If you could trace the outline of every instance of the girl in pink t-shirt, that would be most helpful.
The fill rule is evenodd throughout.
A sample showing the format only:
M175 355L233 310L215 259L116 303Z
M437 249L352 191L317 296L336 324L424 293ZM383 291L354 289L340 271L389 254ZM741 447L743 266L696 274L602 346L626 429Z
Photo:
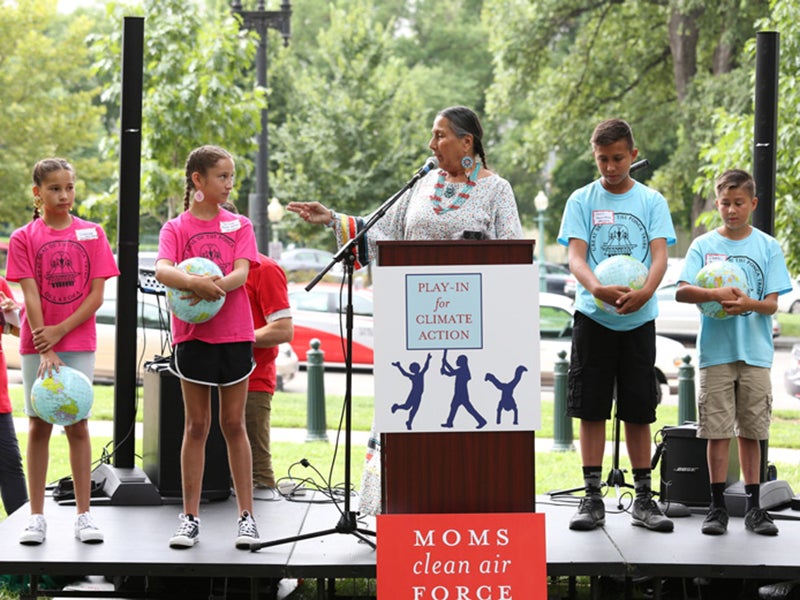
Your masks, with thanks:
M20 539L23 544L41 544L46 536L46 522L44 518L44 499L52 425L37 417L31 402L31 389L36 378L65 365L78 369L92 379L96 346L95 313L103 301L105 280L119 274L112 252L103 229L97 225L74 216L70 212L75 202L75 171L65 159L50 158L38 161L33 170L34 213L32 221L13 232L9 243L7 279L20 283L24 296L24 308L21 317L20 346L22 373L29 427L27 462L31 517ZM78 516L75 523L75 535L81 542L94 543L103 542L103 535L89 515L91 483L91 445L87 423L86 419L66 428Z
M168 543L175 548L192 547L199 539L199 514L206 445L211 419L211 387L218 387L220 403L220 426L227 444L228 456L239 513L236 548L247 549L259 540L253 513L252 471L251 450L245 427L245 407L249 376L254 367L252 347L255 340L250 304L244 285L251 265L258 265L256 241L251 222L220 207L228 199L234 184L234 161L228 152L216 146L203 146L192 151L187 160L185 172L185 211L161 227L155 277L167 287L183 291L182 297L196 301L225 299L222 307L212 319L198 324L187 323L172 315L173 349L169 368L181 381L185 418L181 457L183 508L178 529ZM189 274L175 266L191 257L207 258L220 266L223 276L201 276Z

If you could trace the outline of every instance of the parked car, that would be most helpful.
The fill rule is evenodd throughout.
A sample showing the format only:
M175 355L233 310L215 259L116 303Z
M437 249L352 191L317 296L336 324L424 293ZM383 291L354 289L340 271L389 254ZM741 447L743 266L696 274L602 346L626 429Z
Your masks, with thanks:
M784 383L787 393L796 398L800 398L800 344L793 344L791 355L793 362L786 370L784 373Z
M156 356L168 356L171 351L170 316L164 297L159 295L138 293L137 310L137 376L141 381L144 371L144 363L151 360ZM106 281L104 302L96 313L97 333L97 345L95 371L95 382L108 383L115 381L116 328L117 312L116 290L117 286L116 277ZM292 379L299 369L299 360L289 343L280 345L276 366L279 378L278 387ZM19 338L6 334L3 338L3 351L6 357L8 368L20 369Z
M791 291L778 297L778 311L795 314L800 314L800 284L796 278L792 282L792 287Z
M309 248L294 248L292 249L282 250L278 262L287 272L300 271L311 271L318 272L327 266L333 258L334 255L330 252L324 250ZM340 264L336 264L331 270L341 272L342 269Z
M697 307L693 304L675 301L675 296L678 284L668 284L660 287L656 293L659 305L659 314L655 321L657 334L678 339L695 339L699 330L701 315ZM781 331L780 324L773 315L772 320L772 329L773 337L779 336Z
M539 264L540 280L544 280L545 284L545 292L565 295L569 295L565 289L566 284L572 277L568 268L560 264L552 262L543 262ZM571 297L574 297L574 288L573 288Z
M570 360L571 341L574 306L571 300L564 296L546 293L540 293L540 358L541 382L543 386L549 386L553 384L554 365L559 358L558 353L563 349L566 353L566 359ZM656 339L656 376L660 385L659 392L664 394L663 386L668 386L670 390L677 390L678 369L685 355L692 356L692 364L695 364L693 352L677 341L657 334Z
M347 289L336 284L320 283L309 291L304 290L304 286L289 284L289 298L292 311L294 330L293 348L301 362L306 362L311 340L315 338L321 341L320 349L324 352L325 364L343 365L345 361L345 336L344 309L347 305ZM373 300L371 291L364 289L356 289L353 298L353 337L352 364L356 366L373 366Z

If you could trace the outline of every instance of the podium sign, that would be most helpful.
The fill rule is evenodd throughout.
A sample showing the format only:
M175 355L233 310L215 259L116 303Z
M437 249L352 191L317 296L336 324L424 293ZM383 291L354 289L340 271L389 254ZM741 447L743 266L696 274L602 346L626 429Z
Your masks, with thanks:
M518 428L509 431L502 429L513 417L513 411L501 411L501 428L497 427L496 410L502 394L497 388L491 398L482 394L492 392L485 374L490 373L505 384L514 377L505 370L511 365L535 365L536 358L525 359L522 353L510 360L501 360L509 344L519 343L535 355L539 346L538 329L524 330L515 318L538 318L537 293L517 299L501 289L516 289L506 276L499 282L490 266L525 266L533 274L534 240L451 240L447 241L387 241L378 243L378 267L403 267L407 275L481 275L479 316L481 342L465 339L475 328L458 328L468 333L441 336L463 338L446 342L460 345L447 350L447 366L443 365L445 346L409 350L406 328L407 309L405 276L395 300L398 312L375 319L375 327L391 326L391 322L403 322L400 331L389 329L386 337L376 338L376 348L385 347L389 355L377 358L384 380L391 369L394 383L381 380L376 369L376 386L407 403L413 386L407 377L398 383L396 362L411 374L411 363L417 362L421 371L430 352L431 359L421 395L424 405L439 411L427 421L430 431L416 431L416 415L410 431L406 426L412 410L393 409L395 402L382 400L376 387L376 402L385 417L395 416L399 429L381 433L382 510L386 514L415 513L502 513L535 511L535 432ZM518 408L538 406L539 369L523 372L512 395ZM467 388L471 406L487 423L481 428L464 402L453 402L462 386ZM453 297L453 310L474 311L474 299L458 304ZM526 310L513 314L509 302L525 303ZM464 384L461 368L466 361L472 378ZM532 425L536 421L538 412L520 416ZM469 277L470 287L465 297L473 298L477 291ZM412 303L409 315L425 306L421 299L418 305ZM454 404L453 428L440 426L447 423ZM434 397L428 386L442 385ZM445 267L441 272L426 271L430 267ZM521 396L525 385L532 398ZM523 276L535 285L537 277ZM458 325L451 319L446 328ZM495 314L506 315L496 322Z
M541 426L538 303L538 264L500 265L469 265L378 267L374 269L374 327L375 421L378 432L534 431Z
M377 519L377 568L378 596L414 600L547 600L547 574L545 550L545 519L542 513L487 514L463 514L379 515Z

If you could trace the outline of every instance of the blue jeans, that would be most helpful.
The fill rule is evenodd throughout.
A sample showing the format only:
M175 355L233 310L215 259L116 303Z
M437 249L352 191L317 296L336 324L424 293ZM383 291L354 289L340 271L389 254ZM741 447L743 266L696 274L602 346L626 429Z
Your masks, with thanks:
M5 511L9 515L21 506L26 503L28 499L25 476L23 470L21 456L11 413L1 413L0 418L0 493Z

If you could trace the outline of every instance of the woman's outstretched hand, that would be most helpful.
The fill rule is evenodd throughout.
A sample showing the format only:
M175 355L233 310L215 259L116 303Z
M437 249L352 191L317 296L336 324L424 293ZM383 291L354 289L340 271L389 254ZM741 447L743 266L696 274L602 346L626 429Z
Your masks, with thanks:
M287 210L295 213L306 222L321 225L328 225L332 218L331 211L319 202L314 201L312 202L290 202L286 207Z

